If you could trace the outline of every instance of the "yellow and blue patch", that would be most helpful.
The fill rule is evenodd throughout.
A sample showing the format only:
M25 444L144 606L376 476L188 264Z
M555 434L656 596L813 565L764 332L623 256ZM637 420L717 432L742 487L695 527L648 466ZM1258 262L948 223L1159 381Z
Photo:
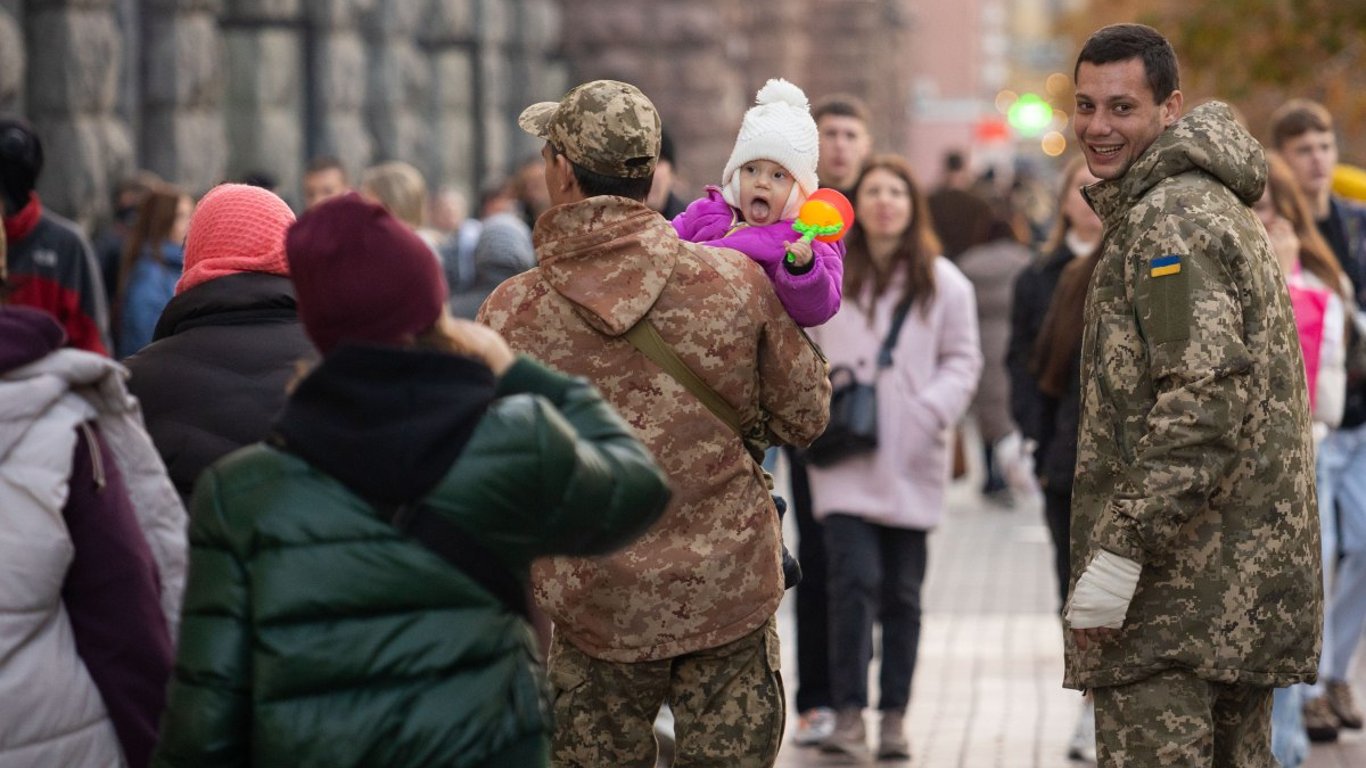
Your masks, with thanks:
M1167 255L1153 259L1150 263L1150 276L1155 278L1178 274L1181 270L1182 263L1180 255Z

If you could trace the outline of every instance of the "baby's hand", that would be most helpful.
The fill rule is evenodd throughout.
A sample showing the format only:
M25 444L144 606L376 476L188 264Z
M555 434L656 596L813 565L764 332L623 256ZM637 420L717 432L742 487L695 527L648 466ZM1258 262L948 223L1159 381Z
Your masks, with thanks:
M791 243L785 243L787 263L794 269L803 269L813 260L813 249L809 242L801 240Z

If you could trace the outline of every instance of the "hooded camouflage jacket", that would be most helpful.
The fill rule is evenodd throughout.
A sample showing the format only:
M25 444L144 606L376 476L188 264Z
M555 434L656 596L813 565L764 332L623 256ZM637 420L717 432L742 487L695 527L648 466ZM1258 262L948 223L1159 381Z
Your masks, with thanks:
M1264 231L1249 207L1262 193L1268 171L1261 146L1235 122L1227 106L1208 103L1161 134L1122 178L1088 187L1085 194L1105 223L1105 241L1086 302L1082 362L1082 401L1072 519L1072 585L1100 548L1142 563L1141 578L1118 637L1080 652L1068 632L1066 686L1082 689L1135 682L1165 668L1186 668L1207 681L1279 686L1315 678L1321 630L1321 563L1307 392L1295 324L1282 275Z
M538 562L532 571L536 600L572 644L592 657L619 663L656 660L726 644L760 628L774 613L783 594L778 520L761 472L738 437L681 384L647 358L622 335L646 315L686 364L752 423L763 410L774 442L805 445L825 428L830 390L821 359L785 312L760 266L738 252L682 242L667 221L643 204L617 197L600 196L550 209L538 221L533 234L540 265L503 283L481 307L479 318L503 334L512 347L562 371L589 379L628 421L665 471L674 495L662 518L646 535L616 554L588 559L561 557Z

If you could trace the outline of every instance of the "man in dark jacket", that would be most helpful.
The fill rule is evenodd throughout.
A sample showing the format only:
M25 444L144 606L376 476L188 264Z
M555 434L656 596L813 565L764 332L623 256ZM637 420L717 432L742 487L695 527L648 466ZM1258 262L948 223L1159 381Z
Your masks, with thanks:
M266 189L240 184L223 184L210 191L198 205L189 226L185 249L185 270L156 327L153 343L123 362L130 370L129 390L142 402L146 426L181 496L188 503L195 481L204 468L232 451L264 438L285 401L287 382L297 374L299 362L316 356L301 327L284 253L284 236L295 217L284 201Z
M75 224L43 208L35 189L44 161L42 146L38 136L26 122L12 118L0 118L0 199L3 203L3 222L8 243L9 303L37 307L55 316L63 328L70 346L107 355L110 345L107 301L98 263L91 246Z

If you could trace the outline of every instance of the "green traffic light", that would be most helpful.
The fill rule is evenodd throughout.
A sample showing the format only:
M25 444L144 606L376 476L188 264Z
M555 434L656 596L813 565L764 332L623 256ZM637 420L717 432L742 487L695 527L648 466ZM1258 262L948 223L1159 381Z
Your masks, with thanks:
M1010 107L1007 113L1007 119L1010 125L1020 134L1027 137L1037 136L1049 127L1053 120L1053 110L1050 104L1035 93L1024 93Z

